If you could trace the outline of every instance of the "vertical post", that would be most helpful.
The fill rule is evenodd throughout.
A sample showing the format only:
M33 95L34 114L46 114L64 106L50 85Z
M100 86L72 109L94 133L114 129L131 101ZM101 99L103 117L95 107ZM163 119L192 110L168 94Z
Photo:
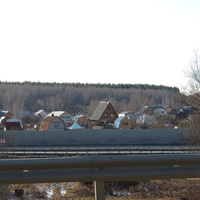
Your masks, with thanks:
M105 200L105 181L94 181L95 191L95 200Z

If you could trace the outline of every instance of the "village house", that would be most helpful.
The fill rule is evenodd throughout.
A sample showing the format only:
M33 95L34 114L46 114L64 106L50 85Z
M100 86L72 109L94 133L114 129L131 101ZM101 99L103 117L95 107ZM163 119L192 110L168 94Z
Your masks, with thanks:
M0 118L5 117L5 118L9 117L13 117L13 114L12 113L8 111L4 111L0 110Z
M48 116L47 115L47 114L44 110L40 110L38 111L33 115L38 116L42 119L43 119Z
M166 117L167 115L167 110L166 110L162 107L161 106L155 107L145 106L141 108L138 112L143 115L143 114L146 115L154 115L156 117Z
M12 116L14 115L8 111L0 111L0 129L3 130L22 130L23 128L22 120L18 119Z
M117 118L114 123L114 128L121 129L132 129L133 127L133 121L131 120L126 116L121 116Z
M8 118L5 118L4 126L4 130L22 130L23 128L22 120L12 117Z
M177 114L179 110L180 109L173 109L168 113L168 117L174 120L176 119Z
M179 109L176 115L176 119L181 120L189 118L191 118L193 117L191 116L195 114L194 110L191 106L187 106L185 107L181 107L183 108Z
M77 115L73 117L74 124L76 122L78 124L82 127L85 127L86 126L88 121L88 117L84 115Z
M61 131L66 130L66 126L64 121L60 118L56 116L50 116L46 117L45 119L43 119L39 128L39 131Z
M90 118L90 120L92 124L92 126L101 126L105 128L106 128L106 125L110 124L114 124L114 122L118 117L117 113L113 107L110 102L104 101L100 101L98 105L94 112Z
M163 108L168 112L166 113L170 113L172 111L172 107L168 106L163 106Z
M46 116L56 116L60 118L65 122L66 126L66 127L70 127L73 123L71 115L67 112L63 111L54 111L50 113Z

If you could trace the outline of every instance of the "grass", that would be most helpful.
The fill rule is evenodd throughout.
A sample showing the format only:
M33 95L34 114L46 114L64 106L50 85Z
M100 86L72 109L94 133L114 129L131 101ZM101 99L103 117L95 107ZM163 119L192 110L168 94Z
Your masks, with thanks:
M200 179L179 179L177 180L164 180L148 181L138 182L138 184L130 185L130 184L125 187L117 185L116 183L112 183L111 187L114 195L106 195L106 200L153 200L179 200L183 199L192 200L200 200L200 194L199 190L200 186ZM8 197L13 197L15 189L23 189L25 195L20 198L13 198L16 199L22 199L26 200L32 199L45 200L49 199L60 200L94 200L94 189L93 184L85 184L76 182L71 184L65 183L43 184L37 184L15 185L0 186L0 200L8 199ZM46 195L47 188L52 188L54 192L52 198L48 198ZM61 188L65 188L66 192L63 196L60 193ZM122 193L124 195L117 196Z

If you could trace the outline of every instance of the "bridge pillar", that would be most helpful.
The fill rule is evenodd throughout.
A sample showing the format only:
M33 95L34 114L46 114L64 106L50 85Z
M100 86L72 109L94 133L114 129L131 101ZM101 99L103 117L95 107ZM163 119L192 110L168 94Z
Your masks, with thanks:
M103 181L97 180L99 181L94 181L95 191L95 200L105 200L105 181Z

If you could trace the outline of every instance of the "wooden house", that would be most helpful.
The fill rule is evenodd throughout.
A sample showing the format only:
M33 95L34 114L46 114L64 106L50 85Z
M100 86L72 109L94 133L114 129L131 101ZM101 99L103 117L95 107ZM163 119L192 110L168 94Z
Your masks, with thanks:
M56 116L50 116L46 117L45 119L43 119L39 128L39 131L61 131L66 130L65 122L60 118Z
M116 128L121 129L119 128L124 129L132 129L133 127L133 121L127 118L129 117L126 116L121 116L117 118L114 123L114 128Z
M115 110L111 104L110 102L102 101L98 104L98 105L94 112L90 118L90 121L94 124L98 126L102 126L106 124L107 123L115 124L114 123L114 122L118 117L118 116Z

